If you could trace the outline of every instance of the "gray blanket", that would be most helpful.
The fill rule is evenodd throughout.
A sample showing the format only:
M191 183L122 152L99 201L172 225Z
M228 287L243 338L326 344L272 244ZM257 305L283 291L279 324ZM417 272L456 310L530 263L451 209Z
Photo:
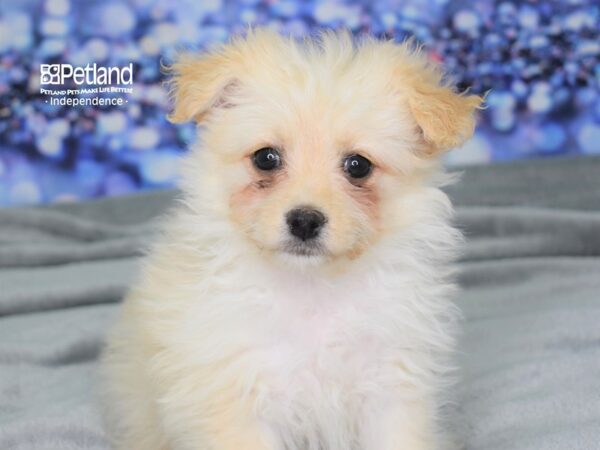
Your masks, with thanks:
M460 429L468 449L532 449L539 450L600 449L600 199L600 159L587 158L513 164L466 169L462 182L448 190L458 206L457 220L469 238L460 266L460 280L465 290L458 300L466 319L458 357L462 368L462 380L457 387ZM136 271L141 244L152 238L152 221L172 198L173 192L160 192L70 205L0 211L0 449L107 449L94 400L97 360L107 328L115 316L116 307Z

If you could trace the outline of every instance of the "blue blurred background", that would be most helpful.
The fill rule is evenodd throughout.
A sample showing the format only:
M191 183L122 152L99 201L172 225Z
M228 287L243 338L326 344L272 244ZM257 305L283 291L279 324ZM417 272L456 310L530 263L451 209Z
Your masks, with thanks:
M468 164L551 156L600 153L600 3L596 0L528 1L391 0L387 1L185 0L0 0L0 205L29 204L98 197L172 185L176 178L178 159L194 136L193 125L175 126L165 121L168 104L160 68L161 57L168 61L179 48L203 49L228 38L231 33L243 32L249 23L272 26L289 35L300 36L322 27L347 27L357 34L368 33L400 40L412 35L424 44L432 59L441 60L462 88L469 86L475 94L491 90L478 132L468 144L448 155L448 164ZM39 92L40 63L67 63L84 66L87 62L111 66L134 64L134 90L124 107L66 107L50 106Z

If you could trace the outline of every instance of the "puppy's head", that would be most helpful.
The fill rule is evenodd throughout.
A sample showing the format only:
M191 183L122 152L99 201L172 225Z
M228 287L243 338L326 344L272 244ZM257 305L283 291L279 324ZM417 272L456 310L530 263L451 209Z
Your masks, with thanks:
M186 55L172 66L174 109L170 117L173 122L195 121L203 126L198 147L190 154L184 177L184 189L194 200L231 221L235 230L265 254L300 261L322 262L357 258L382 237L406 223L412 214L403 199L427 185L427 177L442 151L459 145L473 133L474 113L482 98L458 94L443 81L441 72L409 43L399 44L368 39L356 44L348 33L324 33L317 39L298 42L265 30L256 30L209 53L200 56Z

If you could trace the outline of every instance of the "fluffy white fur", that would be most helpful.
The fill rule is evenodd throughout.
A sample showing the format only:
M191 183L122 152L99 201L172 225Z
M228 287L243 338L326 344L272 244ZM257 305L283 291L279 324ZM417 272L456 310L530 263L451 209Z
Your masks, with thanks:
M148 255L140 278L125 301L118 324L110 335L103 361L107 423L115 448L155 450L414 450L444 448L447 443L439 428L438 413L447 376L457 313L452 304L451 262L460 234L450 226L451 204L438 187L443 177L436 155L470 136L474 127L473 114L481 99L457 94L443 82L440 71L409 45L367 40L357 44L345 33L326 33L318 39L299 43L259 29L209 54L184 56L173 68L174 121L197 120L203 129L198 142L184 162L183 198L166 216L163 234ZM286 229L283 217L292 207L313 204L329 216L319 256L290 255L280 248ZM376 167L364 185L354 186L342 173L340 161L347 152L366 154ZM287 164L278 174L266 179L251 166L251 153L267 145L279 148Z

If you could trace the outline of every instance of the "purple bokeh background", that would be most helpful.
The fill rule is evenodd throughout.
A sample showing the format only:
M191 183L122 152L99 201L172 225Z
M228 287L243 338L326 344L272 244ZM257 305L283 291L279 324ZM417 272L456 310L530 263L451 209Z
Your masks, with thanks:
M323 27L347 27L355 33L370 33L400 40L412 35L425 45L432 58L442 62L461 86L480 94L491 89L480 126L473 140L448 155L448 164L465 164L566 155L600 154L600 5L594 0L568 0L560 2L483 0L472 2L447 0L403 1L243 1L91 0L34 0L14 2L0 0L0 204L7 205L53 202L121 194L140 190L171 186L176 179L178 159L194 136L193 125L175 126L165 121L168 103L159 61L167 61L181 48L203 49L227 39L231 33L243 32L248 24L272 26L287 34L301 36ZM120 66L134 64L133 93L126 96L128 103L120 107L51 106L40 92L40 64L59 64Z

